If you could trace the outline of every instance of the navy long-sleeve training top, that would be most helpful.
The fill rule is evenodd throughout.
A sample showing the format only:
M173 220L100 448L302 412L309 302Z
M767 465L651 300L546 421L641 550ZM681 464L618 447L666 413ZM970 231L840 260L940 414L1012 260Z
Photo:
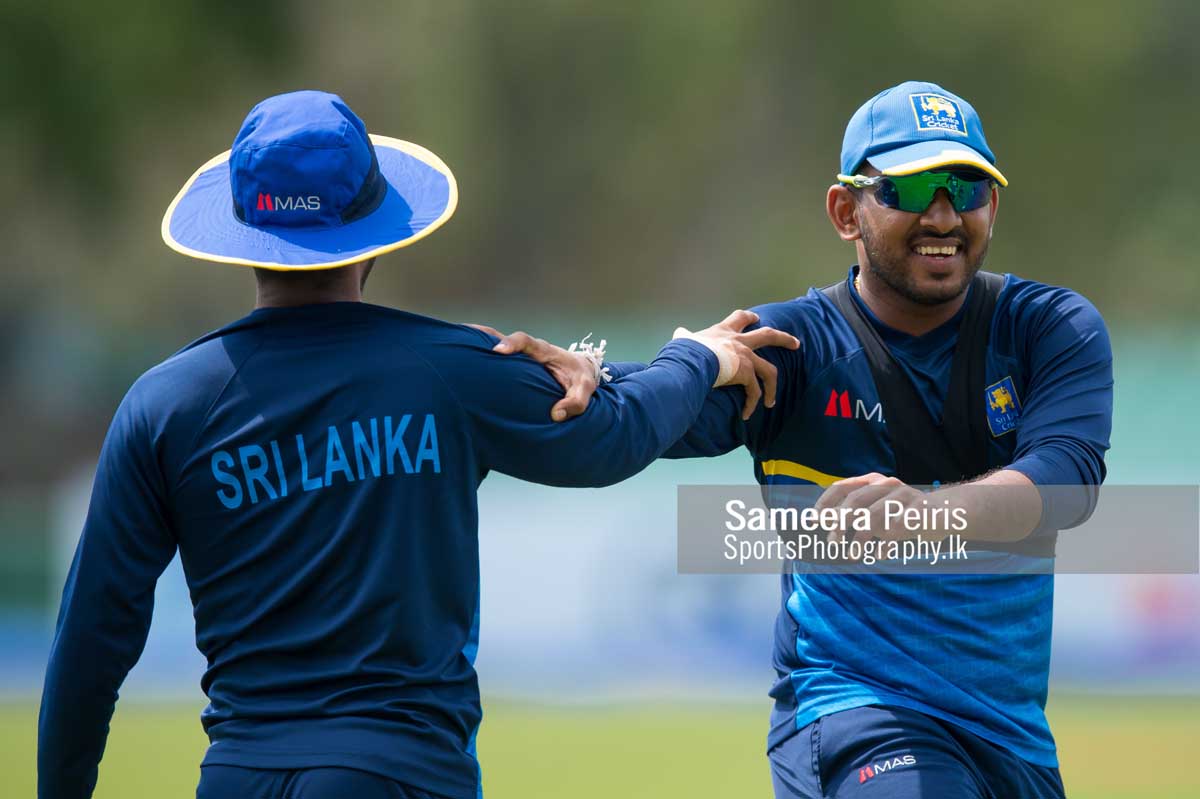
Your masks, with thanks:
M1040 766L1057 765L1056 748L1045 717L1053 608L1053 575L1012 573L952 575L845 575L813 573L798 564L783 575L774 651L776 705L767 746L776 745L816 719L841 710L868 705L893 705L913 709L958 725ZM714 456L745 446L753 455L755 477L771 498L774 488L805 484L826 486L842 478L874 472L895 474L895 460L888 431L890 409L882 406L864 350L847 321L823 293L812 289L802 298L755 307L762 324L796 335L802 342L801 350L764 349L761 353L778 367L779 400L773 409L760 406L748 422L741 420L742 389L735 387L714 390L695 425L665 455L671 458ZM1096 307L1075 291L1007 275L993 317L985 363L990 463L1024 473L1036 485L1095 486L1103 482L1113 407L1112 353L1108 332ZM888 327L871 312L852 285L856 267L847 274L847 286L917 390L932 416L940 422L963 310L935 330L916 337ZM1069 529L1091 514L1087 503L1055 501L1044 508L1044 529ZM636 374L639 364L610 364L615 375ZM1015 556L998 554L1017 572L1022 562ZM1094 502L1095 492L1080 492Z
M478 638L479 569L476 490L490 469L551 486L598 486L617 482L643 469L679 438L697 417L718 371L717 358L701 344L679 340L666 345L649 369L599 389L584 415L564 423L551 423L548 410L563 394L553 379L530 359L492 353L494 339L474 329L360 302L259 310L189 346L138 379L117 410L101 453L87 519L66 584L45 682L39 726L39 796L44 799L91 796L119 686L141 653L151 621L155 582L178 549L194 606L197 645L208 661L201 685L211 702L201 716L211 743L203 763L286 769L338 765L373 772L447 797L475 799L480 782L473 741L482 713L473 661Z

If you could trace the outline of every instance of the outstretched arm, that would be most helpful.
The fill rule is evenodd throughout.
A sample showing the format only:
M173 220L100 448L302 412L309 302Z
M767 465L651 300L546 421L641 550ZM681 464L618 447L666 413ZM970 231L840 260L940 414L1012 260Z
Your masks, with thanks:
M668 344L645 370L599 388L579 416L560 423L552 421L547 410L561 399L561 388L542 367L528 357L487 353L484 361L465 368L463 359L448 359L437 367L459 396L464 412L469 416L483 466L525 479L550 485L592 486L616 483L646 467L680 437L694 421L713 385L741 385L756 404L761 391L756 372L768 366L752 350L766 346L798 347L795 337L766 327L743 333L743 327L758 320L756 315L742 310L715 326ZM726 364L718 376L716 351ZM469 367L470 373L455 372Z
M750 445L768 435L771 424L787 414L789 405L802 394L803 368L795 346L786 348L768 347L760 351L761 361L755 364L756 375L761 383L761 405L757 403L758 385L748 392L744 386L728 386L711 391L693 424L663 453L663 457L673 459L719 456L744 445ZM569 351L523 332L504 335L490 327L476 326L501 339L494 351L510 354L524 354L546 367L559 383L566 394L553 406L552 415L555 420L571 418L583 412L598 384L598 364L578 352ZM648 368L644 363L603 361L604 370L616 385ZM769 413L776 406L780 383L786 384L782 394L785 405L780 412Z

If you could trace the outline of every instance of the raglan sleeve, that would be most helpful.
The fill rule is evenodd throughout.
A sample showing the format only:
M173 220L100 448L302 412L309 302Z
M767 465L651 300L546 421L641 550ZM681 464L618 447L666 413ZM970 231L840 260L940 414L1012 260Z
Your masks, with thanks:
M1110 337L1100 313L1088 300L1073 292L1061 290L1052 301L1031 307L1018 321L1028 348L1029 379L1022 417L1016 430L1017 439L1014 459L1008 468L1022 473L1038 486L1079 486L1080 490L1044 492L1044 496L1053 496L1053 503L1045 503L1041 529L1065 529L1085 521L1095 507L1096 490L1106 475L1104 457L1109 445L1113 406L1113 367Z
M490 351L495 339L477 331L480 341L441 358L436 368L457 398L466 419L482 466L528 481L557 486L604 486L625 480L657 459L695 421L718 374L718 359L707 347L690 340L676 340L667 344L647 367L597 389L584 413L563 423L550 420L549 409L563 395L560 387L543 367L523 355L501 355Z
M166 515L164 479L154 452L154 439L136 383L117 411L102 448L86 520L65 584L44 684L39 721L38 756L38 796L42 799L87 799L93 792L119 687L143 650L151 621L155 584L175 553L176 543Z

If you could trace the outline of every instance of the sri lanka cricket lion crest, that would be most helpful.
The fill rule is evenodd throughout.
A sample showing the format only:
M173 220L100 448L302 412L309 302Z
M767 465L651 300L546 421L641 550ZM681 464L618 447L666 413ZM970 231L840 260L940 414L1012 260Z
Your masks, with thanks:
M1006 413L1009 409L1013 407L1013 398L1004 385L992 390L989 405L993 410L997 410L1001 413Z
M947 99L936 95L927 94L922 96L921 101L921 106L923 110L933 113L935 115L945 115L953 118L958 116L958 111L954 104Z
M909 96L915 118L917 131L928 130L952 133L967 136L962 109L954 99L934 93L917 93Z
M986 408L988 423L993 436L998 437L1014 430L1018 424L1021 414L1021 404L1012 377L1009 376L985 389Z

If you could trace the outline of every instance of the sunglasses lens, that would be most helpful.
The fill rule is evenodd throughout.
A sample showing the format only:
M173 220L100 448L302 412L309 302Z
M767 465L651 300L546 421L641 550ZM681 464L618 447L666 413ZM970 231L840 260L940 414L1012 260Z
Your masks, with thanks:
M878 202L887 207L897 209L901 209L901 201L899 191L896 182L889 178L884 178L878 185L875 193L875 197Z
M991 189L991 183L990 179L970 180L951 173L947 188L954 208L961 212L977 209L985 205L990 201Z
M912 213L922 213L929 207L939 189L946 189L954 208L960 212L975 210L990 202L991 180L987 178L973 179L953 173L918 173L918 174L885 178L877 186L875 197L884 206Z
M898 202L894 207L907 212L916 213L924 212L932 202L937 190L941 187L941 181L929 179L936 176L924 174L895 178Z

